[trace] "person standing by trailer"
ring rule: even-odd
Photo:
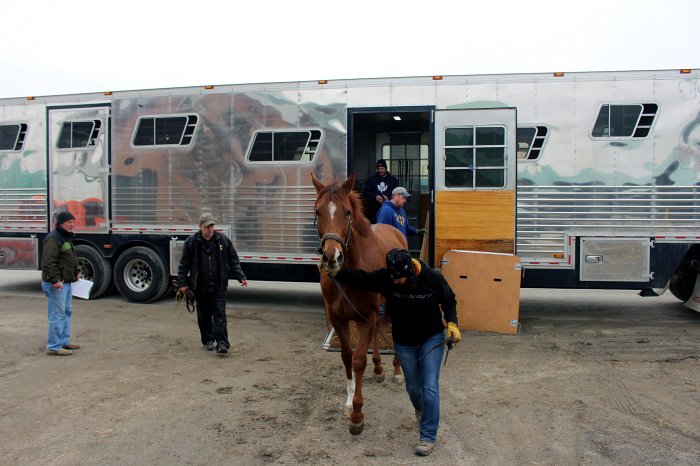
[[[398,180],[388,171],[387,162],[383,159],[379,159],[376,165],[376,174],[369,178],[366,184],[363,192],[363,196],[370,200],[369,208],[367,216],[371,223],[376,223],[376,215],[383,202],[390,199],[392,191],[399,185]]]
[[[57,217],[55,229],[47,235],[43,243],[42,260],[42,289],[48,300],[48,334],[46,352],[50,355],[67,356],[72,354],[72,350],[79,349],[80,345],[71,343],[72,295],[72,284],[78,280],[78,260],[72,240],[75,236],[73,232],[75,218],[70,212],[60,212]]]
[[[398,186],[392,191],[391,199],[384,201],[377,214],[376,223],[381,224],[387,224],[393,226],[401,231],[405,237],[425,233],[425,229],[417,229],[410,224],[407,218],[406,212],[403,208],[411,194],[403,187]]]
[[[415,449],[415,455],[426,456],[432,452],[437,438],[440,414],[439,380],[441,364],[444,352],[444,344],[449,339],[456,344],[461,340],[457,317],[455,295],[444,277],[425,263],[412,257],[406,249],[395,248],[388,252],[386,258],[386,268],[370,271],[341,269],[334,275],[337,281],[344,285],[382,294],[386,299],[387,310],[391,317],[394,348],[405,376],[405,385],[419,424],[419,443]],[[321,273],[329,273],[325,268],[320,267]],[[447,325],[446,330],[443,323],[443,314]]]
[[[177,285],[180,292],[185,294],[190,287],[195,294],[198,324],[202,344],[210,351],[216,350],[220,354],[226,354],[230,346],[227,330],[226,305],[226,297],[229,278],[237,279],[245,288],[249,285],[241,267],[238,255],[230,239],[223,234],[215,230],[216,219],[212,214],[206,213],[199,217],[199,231],[187,238],[179,265]]]

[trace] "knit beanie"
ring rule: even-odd
[[[75,219],[74,215],[69,212],[65,211],[64,212],[60,212],[57,217],[56,224],[56,225],[60,225],[70,220],[75,220]]]

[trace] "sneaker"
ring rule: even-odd
[[[222,354],[228,353],[227,352],[227,348],[221,345],[216,348],[217,353]]]
[[[419,456],[427,456],[431,454],[434,447],[434,442],[432,442],[421,440],[419,444],[416,446],[415,450],[415,454]]]
[[[73,352],[70,350],[62,348],[58,349],[60,350],[52,350],[48,349],[46,350],[46,354],[50,355],[65,356],[72,355]]]
[[[422,411],[418,409],[415,409],[415,413],[416,419],[420,424],[422,416]]]
[[[213,351],[215,348],[215,343],[213,340],[206,342],[206,350],[209,351]]]
[[[70,350],[80,349],[80,345],[71,343],[69,343],[65,345],[64,344],[63,349]]]

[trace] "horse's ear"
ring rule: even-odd
[[[355,175],[354,172],[351,172],[349,177],[342,183],[342,187],[344,191],[348,194],[351,192],[354,186],[355,179]]]
[[[325,187],[325,185],[315,177],[313,173],[311,173],[312,182],[316,189],[317,193],[320,193]]]

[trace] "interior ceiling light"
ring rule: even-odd
[[[394,114],[393,119],[397,121],[401,121],[401,117],[399,115],[395,115]]]

